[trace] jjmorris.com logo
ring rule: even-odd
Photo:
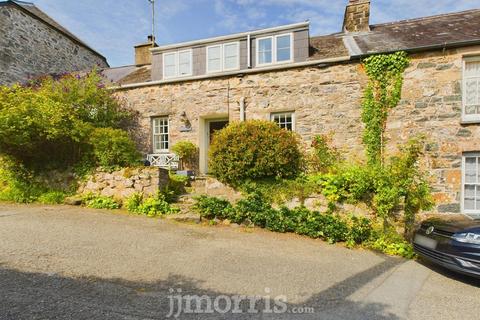
[[[177,318],[184,314],[214,314],[212,313],[225,314],[229,313],[236,314],[246,313],[253,314],[261,313],[274,314],[292,313],[297,314],[310,314],[314,313],[314,308],[308,307],[295,307],[289,308],[287,302],[287,297],[283,295],[272,297],[270,296],[271,290],[265,287],[266,296],[257,296],[235,295],[230,296],[224,295],[213,296],[205,295],[191,295],[183,294],[181,289],[169,289],[170,295],[167,296],[169,303],[169,312],[166,318]]]

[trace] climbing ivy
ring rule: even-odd
[[[383,166],[384,160],[384,153],[385,139],[384,135],[389,111],[398,105],[401,98],[401,93],[403,82],[403,73],[409,64],[409,60],[405,52],[398,52],[391,54],[370,56],[362,62],[369,80],[365,91],[362,106],[362,120],[365,124],[365,128],[363,136],[363,141],[365,145],[369,164],[379,164]]]

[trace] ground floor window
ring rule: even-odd
[[[476,214],[480,213],[480,153],[468,153],[463,155],[462,175],[463,187],[462,185],[463,193],[463,209],[464,213],[469,214]]]
[[[282,113],[272,113],[271,116],[271,121],[275,122],[276,123],[282,128],[286,129],[290,131],[294,131],[295,129],[295,114],[292,112],[284,112]]]
[[[153,152],[156,153],[169,152],[169,121],[168,117],[157,117],[152,119],[153,133]]]

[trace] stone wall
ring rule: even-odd
[[[60,32],[39,20],[11,5],[2,5],[0,11],[0,85],[7,85],[24,81],[32,77],[46,74],[70,72],[90,69],[96,66],[107,67],[107,63],[103,58],[73,41]]]
[[[355,161],[363,161],[365,157],[362,143],[361,100],[367,79],[359,62],[321,68],[309,67],[235,77],[184,82],[144,87],[118,91],[118,95],[127,101],[130,107],[140,112],[141,116],[140,132],[142,149],[147,154],[151,149],[151,117],[168,115],[170,120],[170,139],[171,145],[180,140],[189,140],[201,146],[202,139],[201,126],[203,119],[224,116],[235,122],[240,119],[239,102],[243,96],[246,100],[246,119],[269,119],[271,112],[296,111],[296,130],[308,146],[314,136],[318,134],[333,134],[333,144],[342,151],[346,158]],[[462,99],[461,91],[463,54],[480,52],[480,46],[460,49],[425,53],[412,55],[411,66],[406,70],[403,98],[399,106],[390,113],[387,130],[388,153],[396,153],[398,144],[405,143],[409,138],[418,134],[425,134],[429,143],[427,153],[421,164],[431,175],[431,180],[437,205],[436,211],[444,213],[456,213],[460,211],[461,170],[462,152],[480,150],[480,126],[476,124],[461,124]],[[181,132],[183,111],[193,126],[191,132]]]
[[[99,169],[79,185],[78,194],[85,194],[89,193],[98,194],[105,196],[113,197],[117,199],[124,199],[129,197],[136,192],[142,193],[145,195],[155,195],[162,187],[166,186],[169,180],[168,170],[152,167],[141,167],[137,168],[126,168],[113,172],[104,171]]]

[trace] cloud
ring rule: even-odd
[[[186,40],[244,31],[303,21],[310,20],[312,35],[326,34],[340,31],[345,7],[349,0],[157,0],[157,39],[162,43],[173,43]],[[151,33],[151,16],[150,5],[147,0],[88,0],[76,1],[54,0],[34,0],[37,5],[53,18],[94,48],[108,57],[109,61],[113,66],[129,64],[133,62],[133,46],[146,40],[146,36]],[[480,7],[478,0],[372,0],[371,23],[380,23],[475,8]]]

